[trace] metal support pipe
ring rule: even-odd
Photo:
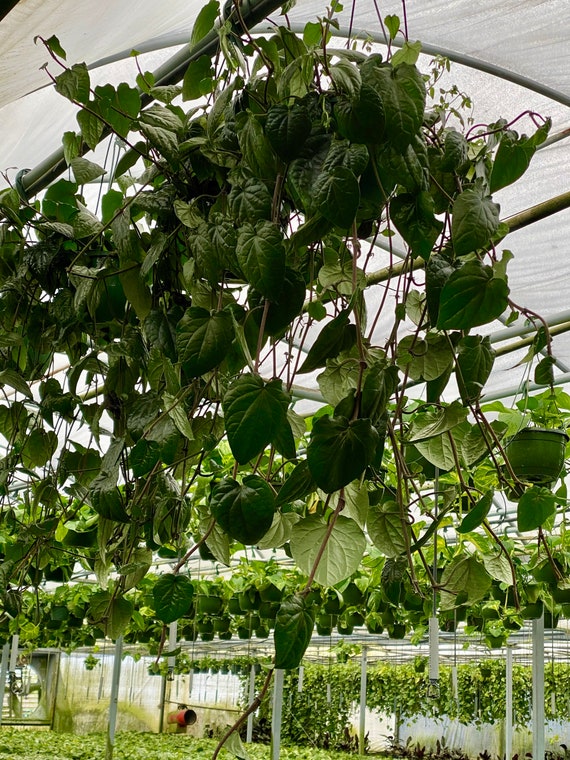
[[[250,706],[253,702],[255,697],[255,683],[256,673],[255,666],[253,663],[251,666],[249,680],[249,702]],[[246,742],[251,744],[253,736],[253,725],[254,713],[250,713],[247,719]]]
[[[512,759],[513,707],[513,685],[512,681],[513,673],[513,653],[511,645],[507,645],[506,650],[506,703],[505,726],[505,758],[508,760]]]
[[[280,756],[281,733],[283,698],[284,676],[284,669],[274,669],[273,696],[272,724],[271,739],[271,760],[279,760]]]
[[[544,701],[545,697],[544,680],[544,617],[543,614],[540,618],[532,621],[532,758],[543,758],[545,751],[545,706]]]
[[[359,721],[359,742],[358,746],[360,755],[365,755],[366,721],[366,711],[367,689],[367,646],[362,646],[361,663],[360,696]]]
[[[6,679],[8,671],[8,666],[10,651],[10,645],[7,641],[3,646],[2,651],[2,656],[0,666],[0,693],[3,699],[5,693]],[[0,727],[2,724],[2,713],[3,701],[0,705]]]
[[[116,638],[114,656],[110,702],[106,750],[105,760],[112,760],[113,755],[118,707],[118,701],[120,680],[123,648],[123,637],[121,635]]]

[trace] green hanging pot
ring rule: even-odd
[[[520,431],[510,440],[505,449],[506,455],[513,471],[518,478],[523,481],[538,484],[546,484],[556,482],[564,464],[566,445],[569,439],[568,435],[562,430],[557,429],[529,428]]]

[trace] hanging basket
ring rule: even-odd
[[[507,445],[505,452],[514,474],[522,481],[538,484],[546,484],[556,482],[564,464],[566,444],[570,437],[563,431],[558,429],[526,428],[516,434]]]

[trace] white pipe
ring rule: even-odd
[[[435,682],[439,681],[439,626],[437,617],[433,616],[429,618],[429,678],[430,682]]]
[[[19,645],[19,634],[14,634],[12,638],[12,642],[10,656],[10,661],[9,670],[11,673],[15,672],[17,666],[17,662]]]
[[[10,650],[10,645],[7,641],[3,646],[2,651],[2,655],[0,667],[0,694],[4,695],[5,691],[6,681],[8,670],[8,665]],[[2,706],[0,703],[0,727],[2,723]]]
[[[302,666],[299,666],[298,677],[298,682],[297,689],[298,693],[302,693],[303,689],[304,673],[304,666],[300,665]]]
[[[512,758],[513,711],[513,653],[511,645],[507,645],[506,650],[506,703],[505,726],[505,758]]]
[[[254,699],[255,695],[255,676],[256,678],[255,666],[253,663],[250,670],[249,685],[249,704],[251,705]],[[247,719],[246,742],[251,744],[253,736],[253,722],[254,714],[250,713]]]
[[[543,758],[545,751],[545,711],[544,700],[545,696],[544,683],[544,615],[532,622],[532,676],[533,680],[532,687],[532,758]]]
[[[121,635],[116,638],[114,656],[111,691],[108,726],[105,760],[112,760],[114,746],[117,716],[118,712],[118,700],[123,648],[123,637]]]
[[[359,755],[365,755],[366,719],[367,682],[367,646],[362,646],[361,665],[360,698],[359,727]]]
[[[284,676],[284,669],[274,669],[274,676],[273,704],[272,719],[271,754],[271,760],[279,760],[280,756],[281,732],[283,698]]]

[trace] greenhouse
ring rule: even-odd
[[[351,754],[425,758],[567,758],[570,745],[570,545],[566,546],[570,449],[569,191],[565,169],[570,163],[570,6],[562,0],[483,3],[433,0],[286,0],[101,1],[10,0],[0,8],[0,689],[0,758],[164,758],[339,759]]]

